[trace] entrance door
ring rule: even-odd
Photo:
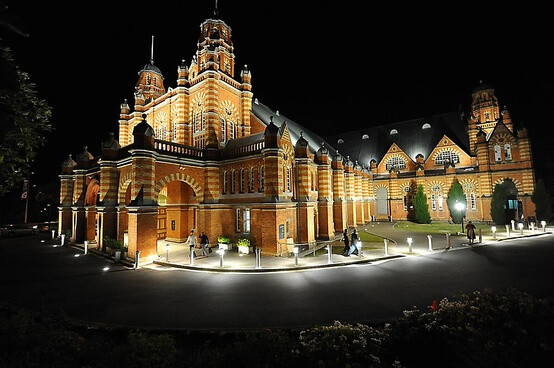
[[[377,189],[376,198],[376,214],[377,218],[388,217],[389,213],[388,212],[388,192],[386,188],[382,187],[381,187]]]

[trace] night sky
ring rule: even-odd
[[[223,1],[218,4],[220,17],[231,27],[236,59],[236,79],[244,63],[251,69],[254,98],[322,136],[374,126],[469,108],[472,92],[480,80],[494,87],[500,103],[508,107],[516,126],[523,122],[531,134],[538,169],[554,151],[550,142],[554,131],[551,104],[553,97],[554,76],[551,58],[546,56],[552,43],[547,40],[546,10],[523,2],[456,2],[435,3],[386,1]],[[166,87],[176,87],[177,66],[182,58],[189,63],[195,52],[200,23],[213,14],[214,1],[178,1],[124,2],[99,0],[92,2],[74,2],[23,0],[3,0],[10,8],[4,13],[31,36],[25,38],[1,28],[0,35],[14,52],[16,61],[37,85],[38,92],[53,108],[52,122],[56,129],[41,152],[34,168],[42,182],[57,181],[61,163],[69,153],[76,155],[86,145],[94,156],[100,154],[100,144],[110,131],[118,132],[119,105],[125,98],[132,102],[138,71],[149,61],[151,36],[155,36],[154,61],[164,74]]]

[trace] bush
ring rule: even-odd
[[[104,238],[104,245],[114,251],[122,251],[124,247],[122,242],[116,239],[106,236]]]
[[[230,244],[231,242],[230,238],[225,236],[218,236],[218,243],[225,244]]]
[[[237,246],[243,246],[250,247],[250,240],[247,238],[239,238],[237,242]]]

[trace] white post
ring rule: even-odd
[[[384,241],[384,248],[385,256],[388,256],[389,255],[388,251],[389,239],[385,239],[387,238],[383,239]]]
[[[542,220],[541,223],[541,227],[542,225],[543,232],[545,232],[546,221]]]
[[[408,237],[407,240],[408,245],[408,249],[409,253],[412,253],[412,245],[413,239],[410,237]]]
[[[524,227],[523,223],[518,223],[518,227],[520,230],[520,235],[523,235],[523,227]]]
[[[168,242],[165,246],[166,252],[166,262],[169,262],[169,255],[170,245]]]
[[[52,231],[52,239],[56,238],[55,237],[56,230],[52,230],[51,233]]]
[[[86,239],[84,242],[84,254],[86,255],[88,252],[88,242]]]
[[[432,235],[427,235],[428,241],[428,251],[432,252],[433,251],[432,240]]]
[[[298,257],[299,249],[296,245],[293,249],[294,256],[295,260],[295,265],[298,266]]]
[[[332,263],[332,256],[331,258],[332,252],[332,248],[331,244],[328,244],[327,247],[327,251],[328,259],[327,263],[330,264]]]
[[[223,268],[223,259],[225,251],[226,250],[220,249],[216,252],[220,255],[220,267]]]
[[[491,230],[493,234],[493,240],[496,240],[496,230],[497,230],[496,226],[491,226]]]
[[[449,249],[451,246],[451,242],[450,238],[451,234],[449,233],[444,234],[446,235],[446,239],[447,245],[446,249]]]
[[[480,227],[478,230],[479,236],[478,234],[479,238],[479,243],[482,243],[482,230]]]
[[[261,269],[261,250],[260,248],[256,248],[256,252],[255,250],[256,256],[256,269]]]
[[[63,247],[65,239],[65,234],[62,234],[61,237],[61,244]]]
[[[510,227],[507,223],[505,226],[506,230],[506,237],[510,237]]]
[[[515,231],[515,222],[512,218],[511,223],[511,228],[514,233]]]
[[[140,265],[140,252],[141,252],[140,250],[136,250],[135,257],[135,263],[134,267],[135,269],[139,269]]]
[[[533,235],[535,232],[535,228],[534,224],[535,226],[534,222],[531,222],[530,225],[530,227]]]

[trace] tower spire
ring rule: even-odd
[[[154,35],[152,35],[151,48],[151,54],[150,63],[153,64],[154,64],[154,56],[153,58],[154,52]]]

